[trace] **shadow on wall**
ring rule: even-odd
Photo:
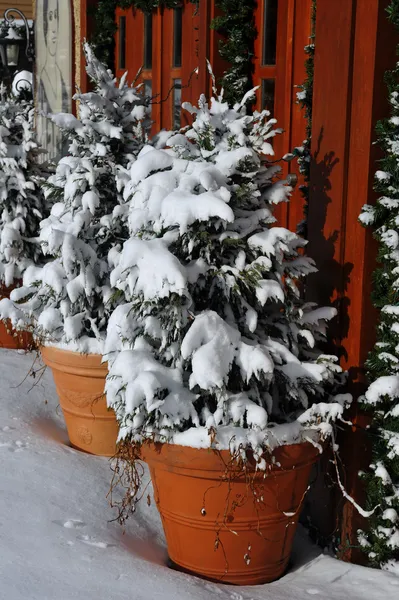
[[[311,164],[312,181],[311,182],[309,211],[310,215],[309,230],[309,253],[314,259],[319,272],[309,276],[306,289],[306,300],[317,302],[321,306],[333,305],[337,310],[338,316],[331,325],[329,329],[329,336],[332,341],[328,344],[328,351],[336,353],[340,357],[347,355],[340,341],[347,336],[349,328],[348,308],[351,301],[346,295],[351,273],[354,265],[350,263],[341,264],[336,258],[336,246],[341,233],[338,229],[332,232],[325,238],[325,228],[327,217],[327,212],[334,208],[328,206],[333,202],[329,195],[332,188],[330,178],[332,172],[339,162],[339,160],[332,151],[320,158],[320,148],[323,137],[323,130],[321,130]]]
[[[331,175],[339,160],[332,151],[322,157],[320,151],[323,135],[322,129],[312,158],[311,169],[312,176],[311,180],[309,214],[310,215],[308,232],[309,242],[309,253],[315,260],[319,272],[309,276],[306,287],[306,299],[317,303],[321,306],[334,306],[339,314],[329,326],[329,340],[323,351],[335,354],[341,358],[348,358],[342,340],[348,336],[349,326],[348,308],[351,302],[347,295],[347,290],[354,264],[350,263],[342,264],[337,256],[337,246],[340,240],[341,230],[334,230],[326,234],[327,213],[334,209],[330,195],[332,190]],[[331,463],[332,455],[328,449],[314,468],[313,483],[306,499],[302,520],[307,524],[314,539],[324,545],[330,545],[334,537],[339,536],[339,516],[345,502],[336,484],[336,475]]]

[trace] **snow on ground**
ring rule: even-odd
[[[391,574],[347,564],[325,555],[309,543],[303,530],[299,531],[289,572],[279,581],[264,586],[242,587],[214,584],[170,569],[167,565],[167,554],[161,525],[155,506],[142,503],[136,516],[128,521],[125,536],[118,524],[109,520],[115,516],[106,501],[111,475],[109,460],[86,455],[69,447],[68,441],[51,374],[49,370],[34,388],[32,378],[24,379],[33,361],[33,356],[0,349],[0,600],[177,600],[304,600],[312,597],[321,600],[393,600],[399,597],[399,578]]]

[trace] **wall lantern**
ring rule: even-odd
[[[24,14],[16,8],[10,8],[5,11],[4,16],[3,32],[7,34],[3,35],[0,34],[0,56],[2,65],[7,72],[12,73],[16,71],[18,67],[20,55],[20,49],[25,45],[25,54],[29,61],[32,62],[32,53],[30,45],[30,32],[28,23]],[[17,30],[16,20],[14,15],[15,13],[20,17],[24,24],[26,31],[26,39],[20,36]]]

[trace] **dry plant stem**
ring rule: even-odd
[[[44,374],[47,367],[44,365],[35,370],[35,366],[36,362],[40,359],[40,352],[36,349],[34,358],[31,366],[23,378],[17,385],[12,387],[12,389],[16,389],[20,387],[30,376],[35,380],[32,386],[29,388],[28,393],[35,387],[39,384]],[[39,374],[39,376],[36,375]]]
[[[130,442],[119,442],[115,456],[111,460],[117,462],[111,465],[111,469],[113,474],[109,490],[106,497],[109,499],[110,507],[118,509],[118,516],[112,521],[117,521],[123,526],[130,515],[134,513],[136,509],[136,505],[145,493],[147,486],[141,492],[141,484],[144,473],[144,468],[140,461],[140,450],[141,446],[133,444]],[[114,500],[114,492],[118,489],[125,490],[124,496],[119,500]]]
[[[166,97],[155,102],[155,99],[160,95],[158,94],[152,97],[153,102],[151,103],[155,105],[161,104],[165,102],[169,99],[170,95],[176,87],[176,86],[177,85],[173,84],[168,91]],[[196,67],[190,74],[187,84],[181,86],[181,89],[186,89],[190,87],[193,76],[198,73],[198,71]]]
[[[35,380],[36,374],[36,373],[40,372],[47,367],[44,367],[46,366],[38,368],[35,372],[34,367],[36,363],[39,359],[40,358],[40,354],[38,350],[36,350],[34,359],[33,360],[32,364],[28,371],[22,380],[15,386],[13,386],[13,389],[17,389],[19,387],[26,381],[29,376],[32,376]]]
[[[335,467],[337,477],[337,481],[342,494],[344,497],[346,499],[354,506],[361,516],[368,518],[373,515],[375,511],[380,505],[375,506],[371,511],[366,511],[348,494],[343,485],[340,476],[337,459],[337,452],[334,438],[333,434],[332,441],[333,455],[334,457],[332,461]]]

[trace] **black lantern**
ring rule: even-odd
[[[17,70],[20,56],[20,49],[25,45],[25,55],[31,62],[30,33],[28,23],[24,14],[16,8],[10,8],[5,11],[4,16],[5,26],[2,30],[7,34],[0,37],[0,57],[3,68],[10,73],[12,73]],[[25,25],[26,33],[26,39],[20,36],[16,29],[15,19],[14,14],[17,13]]]

